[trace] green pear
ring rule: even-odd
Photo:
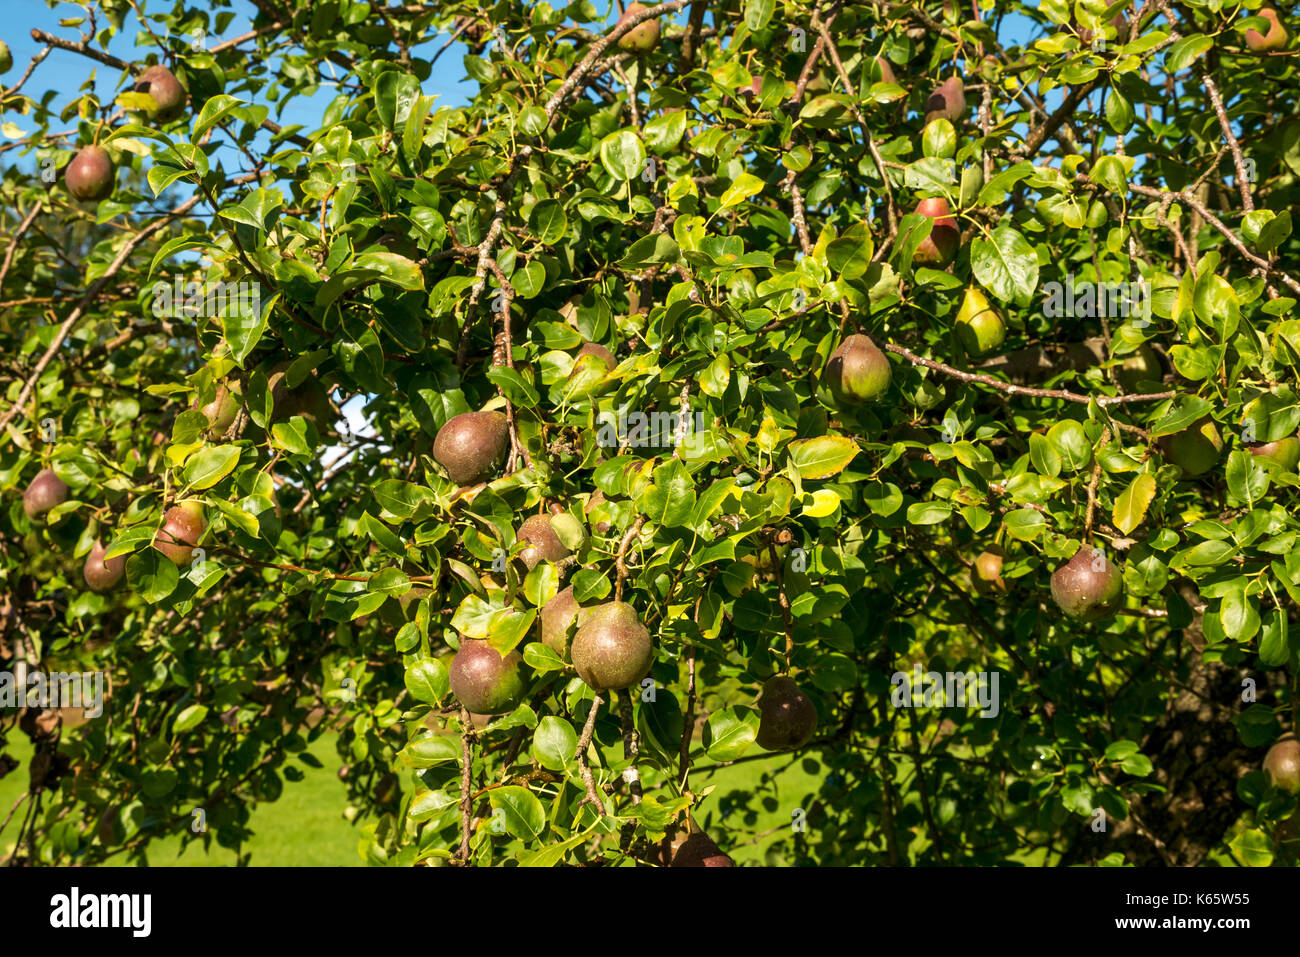
[[[999,348],[1005,340],[1005,325],[1001,315],[989,302],[982,290],[970,285],[966,290],[956,318],[956,329],[958,337],[966,351],[973,356],[983,356]]]
[[[889,387],[892,376],[890,362],[883,352],[865,335],[854,334],[847,337],[831,356],[825,368],[826,385],[839,403],[854,405],[870,401],[882,395]]]
[[[619,49],[640,55],[651,52],[660,44],[660,24],[658,18],[652,18],[641,23],[622,36],[618,42]],[[620,18],[616,28],[631,20],[635,15],[649,8],[646,4],[631,3]]]
[[[1171,463],[1180,466],[1187,477],[1198,477],[1211,469],[1218,463],[1223,447],[1222,440],[1214,423],[1207,417],[1185,430],[1158,438],[1157,444],[1164,458]]]

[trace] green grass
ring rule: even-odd
[[[254,807],[248,827],[255,833],[247,847],[251,866],[363,866],[357,847],[359,833],[341,814],[347,802],[344,785],[336,776],[341,763],[335,749],[334,735],[323,735],[307,748],[324,766],[316,769],[294,761],[290,762],[304,773],[302,781],[286,783],[280,800]],[[237,861],[236,853],[213,842],[209,851],[197,842],[183,848],[180,837],[151,842],[146,855],[149,866],[233,866]],[[23,736],[11,736],[8,751],[21,761],[21,766],[0,781],[0,821],[25,789],[28,781],[27,762],[31,752],[30,742]],[[20,808],[0,839],[0,858],[11,852],[14,838],[24,808]]]

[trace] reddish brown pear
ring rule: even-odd
[[[968,112],[965,97],[964,84],[961,76],[951,76],[942,82],[932,93],[926,102],[925,124],[939,117],[946,119],[957,127],[965,118]]]
[[[580,610],[578,617],[578,628],[570,648],[571,659],[580,678],[596,691],[627,688],[637,683],[649,672],[654,659],[653,643],[648,631],[640,621],[631,605],[619,600]]]
[[[43,469],[35,476],[23,495],[23,503],[24,511],[28,518],[32,519],[49,511],[66,500],[69,493],[69,487],[57,477],[52,469]]]
[[[579,362],[586,356],[593,356],[605,365],[606,371],[611,370],[618,364],[612,352],[606,347],[598,343],[586,342],[575,355],[574,368],[576,370]]]
[[[526,519],[521,525],[516,535],[517,540],[528,544],[517,557],[530,571],[543,561],[557,563],[569,556],[570,552],[560,539],[552,526],[549,515],[533,515]]]
[[[1294,794],[1300,793],[1300,742],[1293,734],[1287,733],[1268,750],[1263,763],[1263,768],[1269,777],[1271,784],[1277,789]]]
[[[115,186],[115,167],[107,151],[100,146],[92,145],[81,149],[65,169],[64,178],[67,189],[75,198],[85,201],[100,201],[112,194]]]
[[[940,197],[922,199],[917,206],[915,212],[934,220],[929,236],[918,247],[913,258],[913,262],[944,267],[951,263],[958,251],[960,240],[960,233],[956,220],[952,217],[950,208],[946,200]]]
[[[1101,551],[1083,545],[1068,562],[1053,573],[1050,586],[1053,599],[1068,617],[1083,620],[1094,620],[1109,617],[1119,608],[1122,601],[1122,573]]]
[[[1300,439],[1296,436],[1290,436],[1271,442],[1254,444],[1245,446],[1253,455],[1271,460],[1287,472],[1295,472],[1300,461]]]
[[[736,865],[704,831],[697,831],[689,836],[676,850],[672,859],[671,867],[731,867]]]
[[[202,538],[207,526],[203,505],[196,501],[185,501],[169,509],[165,514],[163,526],[155,536],[154,547],[177,565],[184,565],[191,561],[194,549]]]
[[[447,421],[439,431],[434,441],[433,457],[447,472],[452,481],[460,485],[469,485],[488,479],[498,468],[504,459],[509,445],[509,431],[505,414],[493,411],[481,411],[460,414]]]
[[[755,743],[767,750],[790,750],[800,748],[811,739],[817,728],[817,711],[812,701],[791,678],[785,675],[776,675],[765,682],[757,702],[760,713],[760,724]]]
[[[449,669],[450,686],[458,701],[470,712],[485,715],[506,713],[515,710],[526,694],[521,655],[514,650],[503,656],[486,641],[466,638],[462,641]]]
[[[1245,37],[1248,47],[1255,52],[1269,52],[1282,49],[1286,46],[1289,38],[1287,31],[1280,21],[1278,13],[1273,8],[1264,8],[1250,15],[1263,17],[1269,21],[1269,26],[1267,32],[1263,34],[1252,28],[1246,30]]]
[[[134,92],[145,93],[151,97],[156,106],[147,110],[150,119],[161,124],[168,123],[176,119],[184,112],[187,100],[186,92],[175,76],[163,66],[155,65],[146,69],[137,80],[133,88]]]
[[[104,561],[106,549],[100,541],[96,540],[83,565],[83,576],[87,585],[95,592],[105,592],[114,588],[121,580],[124,574],[126,555],[120,555]]]
[[[575,629],[576,619],[580,608],[574,596],[573,587],[569,586],[557,593],[542,609],[540,617],[542,642],[553,650],[563,659],[568,661],[570,657],[570,645]]]

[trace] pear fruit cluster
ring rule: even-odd
[[[1070,618],[1081,620],[1096,620],[1111,616],[1120,606],[1122,599],[1122,573],[1101,551],[1085,545],[1078,550],[1072,558],[1053,573],[1050,584],[1051,594],[1058,607]]]

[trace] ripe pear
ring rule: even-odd
[[[57,477],[53,470],[46,468],[37,473],[23,495],[23,503],[24,511],[28,518],[32,519],[49,511],[66,500],[69,494],[69,487]]]
[[[1290,436],[1271,442],[1254,444],[1246,446],[1253,455],[1273,461],[1285,472],[1295,472],[1300,461],[1300,439],[1296,436]]]
[[[889,387],[892,376],[890,362],[883,352],[865,335],[854,334],[847,337],[827,362],[824,375],[827,386],[839,403],[854,405],[870,401],[882,395]]]
[[[542,642],[553,650],[565,661],[570,660],[570,645],[575,629],[575,624],[580,608],[574,596],[573,587],[569,586],[557,593],[542,609],[540,617]]]
[[[691,834],[677,848],[672,857],[671,867],[735,867],[735,862],[719,848],[717,844],[703,830]]]
[[[757,702],[760,713],[760,724],[756,739],[759,746],[767,750],[790,750],[800,748],[811,739],[817,727],[817,713],[812,701],[791,678],[785,675],[775,675],[765,682]]]
[[[618,41],[619,49],[637,54],[644,54],[653,51],[660,43],[660,24],[657,17],[643,22],[626,33]],[[635,15],[649,8],[647,5],[633,2],[629,5],[618,21],[616,28],[631,20]]]
[[[121,580],[124,574],[126,555],[120,555],[105,561],[104,556],[107,550],[100,541],[96,540],[84,563],[83,576],[87,585],[95,592],[106,592],[114,588]]]
[[[1122,573],[1102,552],[1085,545],[1065,564],[1059,567],[1051,577],[1050,589],[1053,599],[1068,617],[1083,620],[1093,620],[1109,617],[1119,608],[1122,600]]]
[[[64,170],[64,178],[67,189],[75,198],[85,201],[100,201],[112,194],[115,186],[115,167],[107,151],[100,146],[93,145],[82,148]]]
[[[1121,388],[1127,393],[1136,392],[1142,382],[1158,382],[1162,380],[1164,373],[1159,357],[1149,344],[1143,343],[1138,349],[1124,357],[1121,364],[1116,370],[1116,378]]]
[[[274,368],[268,378],[273,404],[272,423],[284,422],[296,415],[312,421],[319,429],[329,428],[336,420],[336,415],[330,401],[329,391],[316,376],[309,376],[291,389],[286,379],[289,363],[281,363]]]
[[[952,76],[944,80],[932,93],[925,103],[925,124],[936,118],[942,117],[958,127],[966,117],[968,112],[965,96],[964,85],[961,76]]]
[[[1289,38],[1288,33],[1280,21],[1278,13],[1273,8],[1263,8],[1249,15],[1265,17],[1270,23],[1266,34],[1261,34],[1253,28],[1246,29],[1245,37],[1248,47],[1255,52],[1269,52],[1282,49],[1286,46]]]
[[[184,501],[169,509],[165,514],[163,527],[155,536],[154,547],[178,566],[191,562],[194,548],[198,544],[207,528],[207,524],[202,503],[195,501]]]
[[[880,83],[897,84],[897,80],[891,63],[885,57],[877,56],[873,59],[880,72]]]
[[[586,356],[593,356],[605,365],[606,371],[614,369],[617,364],[615,357],[611,351],[606,347],[597,343],[587,342],[578,351],[575,356],[574,369],[576,370],[579,362]]]
[[[542,561],[557,563],[572,554],[560,539],[552,525],[550,515],[533,515],[525,519],[516,534],[517,540],[528,543],[517,557],[530,572]]]
[[[582,680],[595,691],[627,688],[637,683],[649,672],[654,660],[654,646],[648,631],[640,621],[631,605],[619,600],[578,611],[578,627],[570,648],[572,662]]]
[[[13,62],[11,53],[9,47],[2,41],[0,41],[0,75],[7,73],[12,67]]]
[[[1158,447],[1166,460],[1181,467],[1187,477],[1197,477],[1208,471],[1218,463],[1223,447],[1222,440],[1213,421],[1207,417],[1190,427],[1180,432],[1160,437],[1157,442]]]
[[[1300,794],[1300,742],[1292,733],[1286,733],[1268,750],[1263,763],[1263,768],[1275,788],[1293,794]]]
[[[982,290],[970,285],[966,290],[956,318],[956,329],[958,337],[967,352],[974,356],[982,356],[999,348],[1005,340],[1005,326],[1002,316],[989,302]]]
[[[214,399],[200,409],[209,422],[207,437],[212,440],[220,439],[229,430],[235,419],[239,408],[239,402],[234,392],[224,383],[217,387]]]
[[[148,68],[139,76],[133,88],[134,92],[149,94],[156,105],[147,110],[150,119],[160,124],[166,124],[178,118],[184,111],[187,100],[186,92],[172,72],[159,64]]]
[[[449,669],[450,686],[458,701],[470,712],[485,715],[501,714],[513,711],[524,698],[526,691],[522,668],[522,658],[518,651],[512,651],[503,657],[485,640],[467,638],[462,641]]]
[[[984,593],[997,592],[1004,593],[1008,590],[1006,584],[1001,575],[1004,559],[1000,548],[993,546],[976,557],[973,566],[972,582],[978,592]]]
[[[930,234],[918,247],[914,255],[914,262],[944,267],[951,263],[957,253],[960,241],[960,231],[946,200],[940,197],[922,199],[917,206],[915,212],[934,220]]]
[[[447,472],[450,479],[460,485],[470,485],[486,479],[496,471],[504,459],[509,445],[509,433],[506,415],[495,411],[481,411],[460,414],[447,421],[437,434],[433,447],[433,457]]]

